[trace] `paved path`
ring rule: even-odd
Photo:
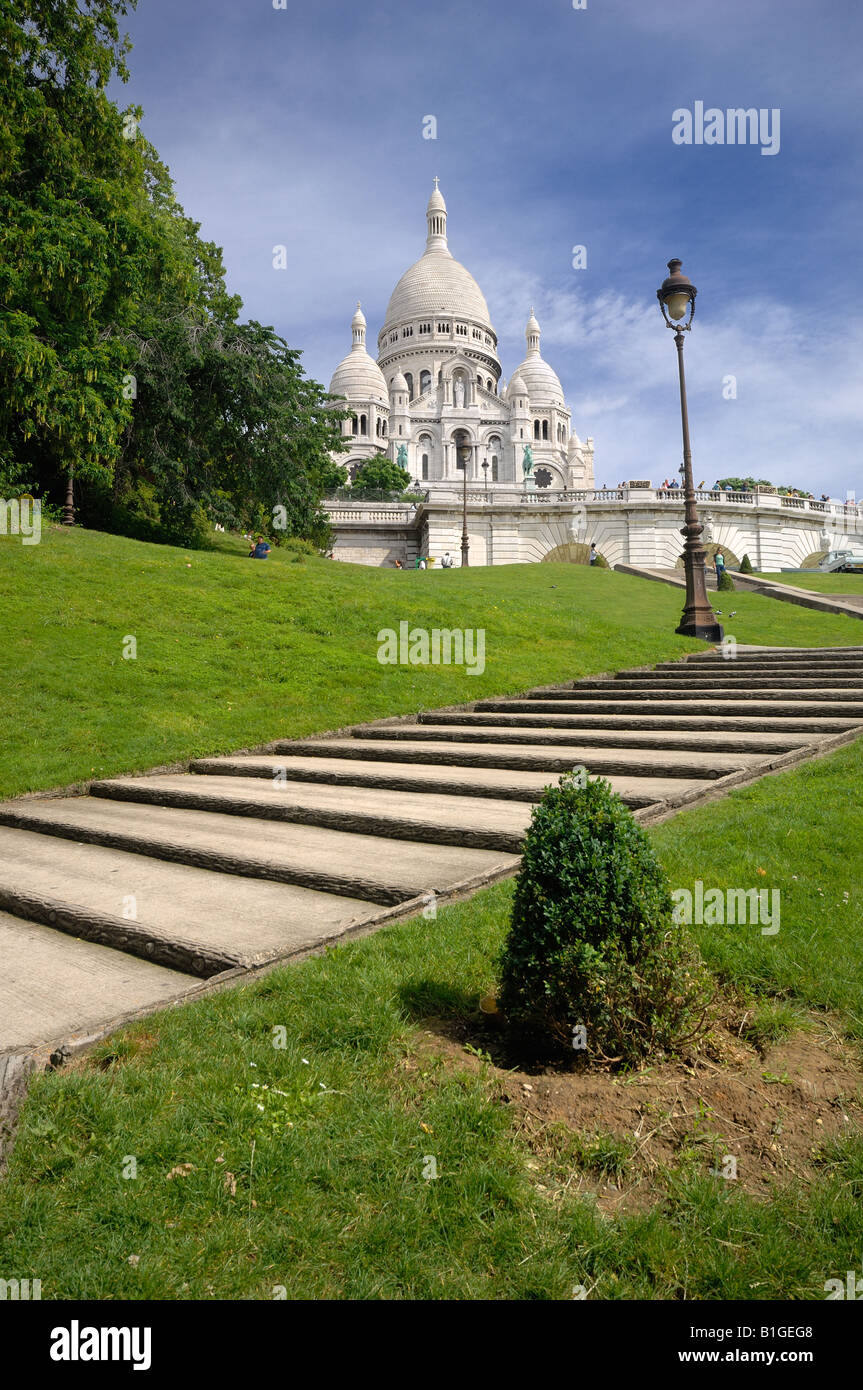
[[[847,594],[827,594],[783,583],[775,583],[764,577],[729,571],[736,589],[749,590],[781,601],[827,613],[863,619],[863,596]],[[679,569],[646,568],[625,564],[616,564],[615,570],[642,578],[654,580],[685,589],[685,574]],[[706,566],[707,589],[717,591],[718,585],[713,566]],[[728,604],[732,604],[731,591],[728,591]]]
[[[97,780],[83,797],[33,796],[0,803],[0,1058],[96,1033],[140,1012],[190,997],[215,978],[230,979],[277,959],[289,959],[398,915],[415,914],[431,902],[462,894],[514,872],[530,814],[544,787],[577,765],[606,778],[639,818],[647,822],[853,737],[863,726],[863,647],[844,649],[740,649],[734,662],[713,653],[503,699],[477,701],[472,707],[357,727],[344,736],[280,742],[261,753],[198,759],[188,772]]]

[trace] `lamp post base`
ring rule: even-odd
[[[723,641],[724,633],[722,625],[714,622],[695,620],[683,620],[675,630],[677,634],[696,638],[711,643],[719,643]]]

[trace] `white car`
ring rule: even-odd
[[[839,572],[863,570],[863,551],[847,549],[831,551],[818,563],[818,570],[824,572]]]

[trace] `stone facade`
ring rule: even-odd
[[[610,566],[628,564],[668,570],[682,563],[684,510],[680,493],[641,488],[561,490],[544,494],[512,488],[467,488],[467,524],[471,565],[527,563],[555,560],[584,560],[592,542]],[[833,548],[863,548],[863,506],[786,497],[774,492],[726,493],[699,491],[697,496],[707,550],[722,549],[733,568],[747,553],[755,570],[770,571],[797,568]],[[335,501],[326,503],[334,529],[334,557],[361,563],[384,565],[398,560],[410,567],[420,552],[437,561],[448,550],[459,564],[464,500],[464,488],[436,489],[415,505]]]

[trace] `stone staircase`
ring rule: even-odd
[[[648,821],[851,739],[863,726],[863,647],[828,649],[738,649],[736,661],[711,653],[549,690],[355,728],[344,736],[278,742],[266,752],[199,759],[185,772],[95,781],[85,796],[33,796],[0,803],[0,1054],[75,1041],[159,1006],[186,999],[215,979],[230,980],[275,960],[288,959],[383,922],[477,888],[514,871],[533,803],[562,772],[581,766],[607,780],[641,820]]]

